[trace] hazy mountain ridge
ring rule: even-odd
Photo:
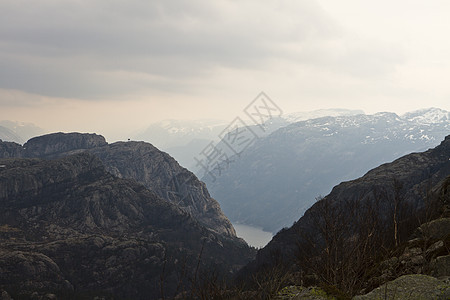
[[[6,120],[2,120],[0,123],[0,139],[10,142],[15,142],[21,144],[25,142],[29,139],[36,136],[44,134],[44,130],[31,123],[17,122]]]
[[[192,139],[197,139],[214,140],[218,138],[218,134],[227,126],[226,121],[216,120],[200,120],[192,121],[184,120],[186,121],[178,120],[164,120],[151,125],[140,133],[134,136],[135,139],[149,142],[159,148],[164,150],[168,148],[182,146],[189,143]]]
[[[450,112],[437,108],[429,108],[427,109],[423,109],[410,112],[408,112],[402,115],[402,118],[411,121],[413,121],[420,124],[431,124],[436,123],[449,122],[450,120]]]
[[[251,147],[242,153],[240,157],[235,157],[235,162],[226,167],[215,180],[207,176],[203,178],[214,198],[218,199],[224,212],[231,220],[245,224],[260,226],[273,232],[290,225],[312,204],[317,196],[329,193],[332,187],[342,181],[351,179],[362,175],[369,170],[383,163],[391,161],[407,153],[425,150],[438,144],[450,131],[450,123],[447,112],[439,109],[432,108],[405,114],[403,117],[393,113],[379,113],[372,115],[357,115],[330,117],[325,117],[298,122],[279,129],[266,137],[261,138]]]
[[[251,258],[252,252],[242,240],[219,234],[201,225],[189,214],[175,204],[159,197],[148,189],[132,180],[116,178],[107,172],[101,160],[92,154],[85,152],[52,160],[14,158],[0,159],[0,257],[0,287],[15,297],[30,297],[34,292],[37,296],[52,293],[59,297],[104,296],[117,298],[156,299],[161,296],[161,289],[169,296],[174,296],[180,283],[189,288],[198,262],[202,271],[213,270],[225,276],[230,275]],[[200,252],[203,260],[197,262]]]
[[[184,121],[176,120],[165,120],[153,124],[139,134],[134,136],[134,139],[141,140],[149,142],[173,156],[182,165],[188,168],[198,175],[201,174],[196,166],[194,158],[212,142],[217,143],[221,140],[219,136],[232,121],[210,120]],[[252,123],[254,122],[246,121],[247,126],[252,130],[260,137],[266,136],[276,130],[297,121],[326,116],[353,115],[363,113],[363,111],[358,110],[336,109],[323,109],[314,111],[285,114],[280,117],[270,119],[261,127]]]
[[[350,116],[355,115],[364,114],[364,110],[354,110],[334,108],[335,109],[321,109],[307,112],[303,112],[289,113],[282,115],[281,118],[285,120],[289,123],[294,123],[310,119],[314,119],[329,116],[329,117],[346,116]]]
[[[9,128],[2,126],[0,126],[0,140],[4,140],[5,141],[18,143],[22,144],[24,141],[23,139],[11,130]]]

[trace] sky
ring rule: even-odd
[[[306,111],[325,108],[361,109],[368,113],[391,111],[399,114],[429,106],[450,110],[450,38],[450,0],[427,0],[370,1],[354,0],[244,0],[236,1],[158,0],[0,0],[0,120],[31,122],[49,131],[69,131],[94,132],[105,135],[109,141],[122,139],[154,122],[166,119],[212,119],[233,120],[262,90],[285,112]]]

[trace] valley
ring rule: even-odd
[[[89,1],[85,0],[0,0],[0,300],[450,300],[450,76],[450,1],[256,0]]]

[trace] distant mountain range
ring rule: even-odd
[[[304,112],[288,113],[281,116],[282,119],[286,120],[287,123],[293,123],[307,120],[329,116],[329,117],[348,116],[352,116],[357,115],[364,114],[364,111],[360,110],[354,110],[334,108],[335,109],[322,109],[311,111]]]
[[[356,114],[342,112],[339,116],[318,118],[297,122],[278,129],[269,135],[261,138],[226,167],[217,178],[203,177],[213,197],[218,200],[226,215],[234,222],[261,227],[274,233],[284,227],[289,226],[313,204],[316,197],[329,193],[332,187],[340,182],[361,176],[369,170],[383,163],[389,162],[407,153],[425,150],[438,144],[450,131],[450,112],[435,108],[431,108],[405,114],[401,116],[391,113],[379,113],[372,115]],[[290,120],[296,119],[291,116]]]
[[[203,120],[191,121],[169,120],[165,120],[153,124],[132,138],[136,140],[149,142],[174,157],[179,164],[191,170],[195,163],[194,158],[207,144],[214,140],[217,140],[219,134],[226,126],[226,122],[219,120]]]
[[[161,149],[166,149],[168,148],[182,146],[196,139],[215,140],[220,132],[227,125],[226,121],[218,120],[196,120],[192,121],[186,120],[166,120],[149,125],[150,126],[134,137],[134,139],[146,141]]]
[[[329,272],[352,270],[352,278],[366,277],[365,292],[373,285],[395,278],[373,273],[374,258],[383,259],[384,251],[394,244],[399,246],[395,262],[406,272],[424,273],[422,260],[444,275],[448,276],[448,217],[435,227],[440,239],[421,240],[417,249],[417,239],[407,239],[422,221],[427,219],[434,203],[447,212],[450,186],[450,156],[449,113],[439,109],[426,109],[399,116],[392,113],[338,115],[305,120],[275,129],[284,122],[276,120],[267,126],[276,131],[259,138],[256,143],[241,153],[219,177],[208,183],[224,196],[223,204],[237,220],[251,225],[259,223],[270,229],[294,223],[278,232],[269,244],[257,252],[236,236],[233,227],[203,183],[193,173],[182,167],[168,154],[145,142],[119,142],[109,144],[98,134],[56,133],[33,138],[24,144],[0,141],[0,295],[6,299],[120,299],[213,298],[210,294],[231,298],[233,287],[221,285],[221,281],[238,275],[237,282],[253,281],[255,291],[236,290],[239,299],[261,299],[269,296],[267,287],[317,282],[323,274],[312,269],[325,266]],[[353,179],[364,173],[362,177],[336,185],[326,197],[314,202],[317,192],[339,180]],[[345,268],[347,263],[360,260],[357,269]],[[403,154],[433,146],[437,146],[424,152]],[[423,238],[433,232],[422,228]],[[351,294],[363,292],[357,285]],[[400,157],[390,163],[377,163]],[[415,281],[407,286],[415,287]]]
[[[0,121],[0,140],[11,142],[15,142],[21,144],[25,143],[30,138],[43,134],[44,130],[31,123],[16,122],[5,120]]]
[[[23,143],[23,139],[14,132],[8,128],[3,126],[0,126],[0,140],[6,141],[19,143]]]
[[[219,135],[230,123],[222,120],[195,120],[191,121],[169,120],[165,120],[153,124],[132,138],[136,140],[149,142],[162,150],[167,152],[172,156],[183,166],[191,170],[198,175],[201,173],[197,167],[194,159],[209,143],[221,141]],[[322,109],[314,111],[291,113],[280,116],[282,117],[272,119],[265,123],[263,130],[249,122],[247,124],[261,136],[265,136],[278,129],[286,126],[292,123],[309,119],[327,116],[346,116],[350,115],[363,114],[364,112],[360,110],[334,109]]]

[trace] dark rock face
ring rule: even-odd
[[[182,208],[160,197],[142,185],[133,180],[118,178],[107,172],[102,161],[92,154],[85,152],[52,160],[30,159],[0,159],[0,165],[5,165],[0,170],[0,287],[14,298],[54,294],[63,299],[69,295],[73,297],[92,297],[97,296],[133,299],[157,299],[163,292],[166,297],[175,295],[180,284],[186,288],[198,274],[194,271],[199,262],[199,273],[211,270],[230,275],[252,258],[252,252],[243,241],[234,237],[219,234],[203,226]]]
[[[344,213],[350,210],[350,205],[357,203],[363,206],[378,201],[377,212],[381,217],[389,215],[394,197],[400,197],[413,211],[418,212],[425,206],[424,196],[429,186],[433,192],[440,188],[444,190],[445,182],[449,183],[450,165],[450,136],[447,136],[441,144],[435,148],[422,153],[413,153],[398,159],[391,163],[385,164],[370,171],[365,175],[358,179],[342,183],[333,188],[332,192],[319,202],[315,204],[291,227],[281,231],[276,235],[269,244],[258,252],[256,260],[249,264],[244,272],[252,272],[275,262],[272,258],[274,253],[278,253],[277,257],[281,257],[285,262],[292,262],[303,240],[299,237],[299,232],[308,232],[312,236],[319,235],[318,231],[313,220],[314,216],[320,215],[319,211],[321,203],[329,203],[331,209]],[[395,191],[393,183],[393,178],[402,186],[401,190]]]
[[[423,224],[418,228],[407,242],[400,245],[393,250],[390,255],[380,262],[369,281],[369,287],[376,287],[404,275],[419,274],[431,275],[435,277],[443,277],[450,276],[450,218],[443,217]],[[367,292],[372,289],[368,288]]]
[[[84,150],[107,145],[106,141],[103,136],[95,134],[67,133],[69,134],[59,133],[54,133],[30,139],[27,143],[23,144],[26,151],[26,157],[53,157],[65,152],[68,152],[74,150]]]
[[[25,291],[32,291],[45,289],[52,290],[64,290],[73,291],[73,286],[65,278],[58,265],[50,258],[42,253],[23,251],[11,251],[3,249],[0,249],[0,269],[2,272],[0,275],[0,282],[11,291],[12,286],[14,291],[21,289]]]
[[[211,198],[204,183],[198,180],[194,174],[182,167],[171,157],[167,154],[158,150],[150,144],[142,142],[119,142],[100,148],[95,148],[89,151],[101,159],[110,173],[122,178],[131,178],[143,184],[162,198],[176,204],[193,216],[200,222],[210,228],[220,233],[235,236],[235,232],[230,222],[221,211],[219,204],[215,200]]]
[[[148,143],[140,142],[120,142],[108,144],[102,136],[94,134],[68,133],[55,133],[34,138],[30,140],[22,147],[17,144],[0,142],[0,158],[16,157],[43,158],[51,158],[60,157],[85,151],[89,151],[101,159],[107,170],[116,177],[133,179],[144,185],[162,198],[174,203],[193,216],[201,223],[219,233],[235,236],[235,231],[231,223],[222,212],[217,201],[210,196],[204,183],[197,179],[195,175],[181,166],[171,157]]]
[[[21,145],[13,142],[4,142],[0,139],[0,158],[20,157],[22,157],[24,151]]]

